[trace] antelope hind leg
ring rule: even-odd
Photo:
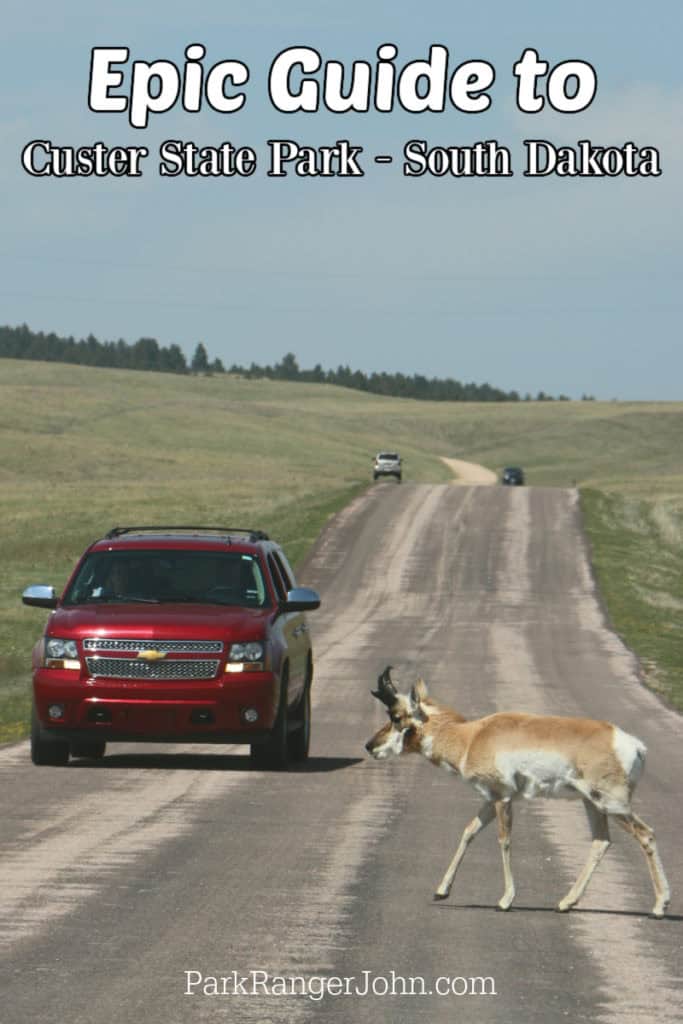
[[[583,869],[570,890],[558,905],[558,911],[565,912],[578,903],[584,893],[593,874],[610,845],[609,828],[606,814],[596,808],[588,799],[584,798],[584,804],[589,821],[592,837],[591,851]]]
[[[630,815],[618,815],[614,818],[620,826],[637,840],[646,858],[655,894],[655,904],[652,911],[653,916],[659,918],[663,917],[670,900],[670,888],[659,855],[653,830],[635,814],[631,813]]]

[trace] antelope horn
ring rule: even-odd
[[[392,706],[396,700],[398,695],[396,690],[391,680],[390,673],[392,666],[387,666],[382,674],[378,677],[377,690],[371,690],[372,695],[378,699],[388,707]]]

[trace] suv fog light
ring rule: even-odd
[[[242,719],[247,723],[252,724],[258,720],[259,716],[257,709],[253,708],[247,708],[242,710],[241,715]]]
[[[57,720],[64,717],[64,705],[60,704],[51,704],[48,708],[48,713],[49,717],[53,720]]]

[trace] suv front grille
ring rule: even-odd
[[[85,658],[89,674],[94,678],[108,678],[154,680],[205,680],[215,678],[220,662],[216,659],[170,659],[152,662],[141,659],[113,658],[91,656]]]
[[[119,651],[135,653],[150,650],[157,650],[169,653],[222,653],[224,645],[221,641],[215,640],[145,640],[102,638],[86,638],[83,642],[83,650],[90,651],[94,650],[103,651]]]

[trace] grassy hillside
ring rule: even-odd
[[[574,481],[599,495],[585,504],[603,587],[622,594],[625,550],[633,598],[656,610],[655,622],[667,620],[666,633],[680,640],[682,599],[669,589],[676,574],[683,506],[683,468],[678,452],[683,431],[683,404],[565,402],[484,404],[431,403],[378,397],[330,386],[242,380],[228,377],[191,377],[3,360],[0,364],[0,495],[3,571],[0,581],[0,739],[21,735],[25,731],[29,650],[42,622],[40,612],[22,607],[19,594],[28,582],[50,582],[59,588],[85,545],[112,525],[125,522],[210,522],[263,527],[284,544],[292,560],[299,560],[330,513],[371,481],[371,455],[381,447],[398,448],[404,457],[406,479],[439,482],[450,477],[438,455],[466,458],[496,469],[506,463],[522,463],[530,483],[567,486]],[[682,683],[668,659],[656,678],[661,689],[671,696]],[[653,550],[667,555],[667,578],[652,576]],[[621,537],[616,556],[604,537]],[[639,649],[629,626],[624,635]],[[602,492],[614,492],[619,498],[603,499]]]

